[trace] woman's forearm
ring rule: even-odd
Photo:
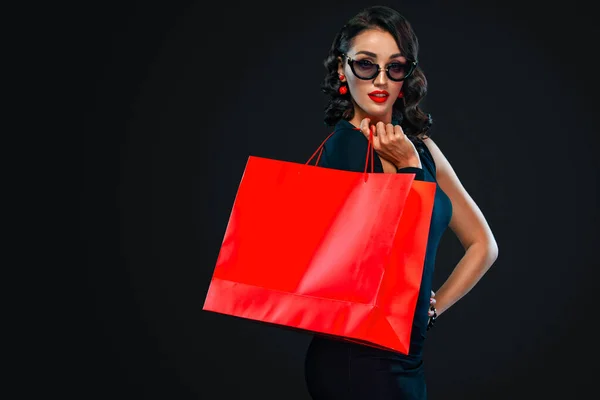
[[[446,281],[435,293],[436,302],[435,306],[438,316],[444,312],[469,292],[488,270],[497,258],[497,247],[495,243],[475,243],[469,247]]]

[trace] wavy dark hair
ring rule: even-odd
[[[418,61],[418,39],[409,22],[400,13],[393,9],[385,6],[373,6],[364,9],[347,21],[335,37],[324,63],[327,72],[321,87],[322,91],[329,96],[329,102],[325,109],[325,116],[324,121],[326,125],[333,126],[342,118],[349,120],[354,117],[354,107],[349,95],[341,95],[338,91],[341,84],[337,73],[338,63],[338,58],[347,53],[352,44],[353,39],[364,30],[373,29],[379,29],[389,32],[394,38],[402,54],[409,59]],[[395,101],[392,114],[395,119],[399,121],[406,135],[422,139],[429,136],[428,131],[432,124],[431,115],[423,112],[419,106],[419,102],[424,98],[427,92],[427,80],[421,68],[418,64],[411,76],[405,79],[403,86],[404,101]]]

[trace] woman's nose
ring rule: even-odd
[[[387,77],[385,69],[380,69],[378,74],[375,79],[375,83],[378,84],[382,84],[386,83],[388,78]]]

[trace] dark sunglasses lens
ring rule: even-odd
[[[393,63],[389,65],[389,74],[392,79],[399,80],[406,78],[410,73],[412,68],[412,64],[406,63],[405,64],[401,63]]]
[[[360,78],[371,78],[375,76],[378,70],[378,66],[368,61],[355,61],[353,64],[355,74]]]

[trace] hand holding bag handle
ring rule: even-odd
[[[367,170],[369,155],[370,153],[371,163],[371,173],[375,172],[374,171],[374,158],[373,137],[373,133],[370,129],[370,139],[368,143],[368,147],[365,161],[364,174],[364,181],[367,182],[368,177]],[[324,146],[327,141],[335,132],[334,131],[325,139],[309,159],[305,164],[306,166],[310,163],[317,153],[318,153],[317,159],[314,166],[317,166],[322,154]],[[360,131],[360,128],[354,128],[352,129]]]

